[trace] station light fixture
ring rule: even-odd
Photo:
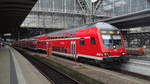
[[[98,0],[91,0],[92,3],[94,3]]]
[[[4,36],[11,36],[13,34],[9,33],[5,33],[5,34],[2,35]]]

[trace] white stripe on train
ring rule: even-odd
[[[103,58],[101,57],[90,56],[90,55],[77,54],[77,59],[79,57],[83,57],[91,59],[99,60],[103,60]],[[52,51],[53,53],[66,56],[67,57],[74,58],[74,56],[70,54],[63,53],[54,51]]]
[[[68,38],[58,39],[54,39],[44,40],[42,41],[47,41],[52,40],[50,41],[61,40],[71,40],[83,38],[88,39],[91,37],[76,37],[74,38]]]

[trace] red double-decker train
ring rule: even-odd
[[[52,53],[57,54],[68,57],[73,58],[79,59],[82,58],[93,60],[101,62],[119,62],[126,61],[126,58],[124,58],[126,54],[126,47],[125,49],[124,39],[118,28],[115,27],[109,24],[102,22],[98,22],[100,23],[91,24],[79,27],[61,31],[50,33],[32,38],[16,42],[15,45],[26,47],[30,48],[46,50],[49,47],[53,48],[52,49]]]

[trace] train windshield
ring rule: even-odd
[[[122,48],[122,44],[121,37],[119,33],[119,31],[106,31],[104,32],[109,32],[107,33],[103,33],[104,31],[101,31],[103,41],[105,48]]]

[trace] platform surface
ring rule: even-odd
[[[42,75],[31,63],[18,52],[14,49],[8,46],[4,47],[6,48],[0,48],[0,84],[51,84],[47,79],[47,78]]]
[[[4,48],[0,48],[0,84],[10,84],[10,54],[8,49]]]

